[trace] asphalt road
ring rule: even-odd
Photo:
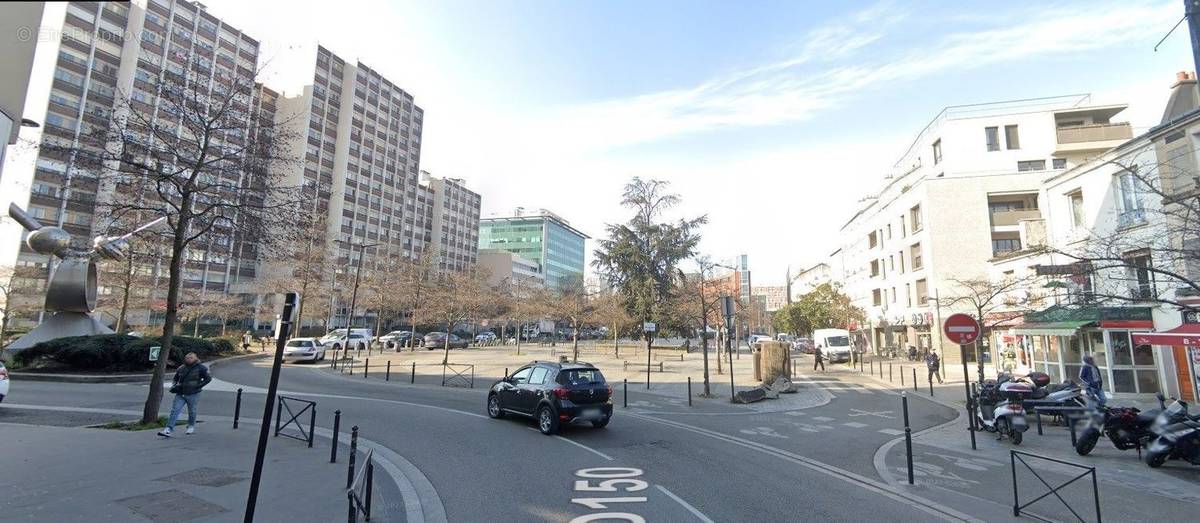
[[[605,515],[615,521],[713,521],[780,520],[853,521],[876,520],[884,513],[891,521],[955,520],[957,514],[936,504],[888,489],[874,472],[874,456],[879,446],[903,433],[896,395],[855,385],[848,375],[811,376],[805,387],[821,387],[835,395],[825,406],[769,413],[746,412],[743,406],[697,412],[679,403],[630,390],[631,409],[618,408],[611,424],[603,430],[581,425],[565,428],[560,437],[547,437],[535,431],[531,421],[520,419],[491,420],[484,413],[486,383],[473,390],[423,386],[341,375],[316,365],[285,365],[279,390],[318,403],[318,427],[331,428],[334,409],[342,411],[342,430],[357,424],[363,437],[393,450],[402,462],[399,468],[426,521],[602,521]],[[0,411],[0,421],[37,424],[81,425],[129,417],[105,412],[140,410],[146,391],[144,384],[77,384],[18,381]],[[243,416],[261,417],[270,361],[259,359],[223,363],[213,370],[218,380],[201,396],[201,415],[232,416],[235,388],[244,388]],[[953,410],[914,398],[910,415],[914,431],[953,419]],[[385,501],[375,520],[404,521],[406,499]]]

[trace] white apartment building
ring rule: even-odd
[[[824,284],[833,282],[833,272],[830,263],[824,262],[820,262],[802,270],[795,278],[791,285],[792,299],[797,300],[803,295],[813,291],[817,287]]]
[[[437,178],[422,170],[421,188],[427,192],[427,198],[432,198],[433,219],[430,227],[431,233],[430,246],[438,254],[438,267],[442,270],[462,271],[475,265],[478,257],[478,242],[481,199],[480,195],[466,188],[464,180],[451,178]]]
[[[1046,173],[1067,169],[1122,143],[1132,135],[1128,124],[1111,121],[1126,105],[1093,106],[1088,95],[1069,96],[947,107],[922,129],[877,190],[867,196],[841,229],[842,242],[827,263],[841,270],[832,277],[867,315],[866,325],[851,325],[874,350],[911,344],[921,348],[943,349],[943,342],[936,326],[949,311],[935,305],[962,290],[955,280],[987,279],[992,269],[989,260],[1021,249],[1022,234],[1037,236],[1037,221],[1040,217],[1039,185]],[[958,353],[940,351],[947,362],[958,362]]]

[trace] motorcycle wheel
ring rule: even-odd
[[[1011,442],[1012,440],[1013,445],[1020,445],[1023,439],[1023,432],[1019,431],[1012,431],[1010,434]]]
[[[1151,452],[1146,454],[1145,460],[1146,464],[1152,468],[1159,468],[1164,464],[1168,456],[1168,453],[1157,453]]]
[[[1089,454],[1094,448],[1100,436],[1099,430],[1092,428],[1088,428],[1084,432],[1077,440],[1075,447],[1077,454],[1084,456]]]

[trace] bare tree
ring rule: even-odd
[[[435,257],[424,252],[414,259],[406,259],[400,267],[397,293],[399,300],[397,305],[410,315],[410,334],[409,343],[412,348],[416,347],[416,327],[421,319],[421,315],[426,309],[434,292],[438,275]]]
[[[698,255],[693,257],[697,271],[689,275],[680,271],[679,282],[675,290],[672,309],[676,311],[673,315],[679,317],[690,329],[699,329],[703,356],[703,368],[704,396],[711,395],[709,368],[709,348],[708,337],[709,325],[720,325],[721,315],[719,296],[721,283],[713,279],[713,273],[717,266],[708,255]]]
[[[398,257],[383,257],[374,263],[374,268],[366,272],[363,276],[361,286],[365,292],[364,296],[369,307],[376,311],[375,340],[378,344],[385,318],[393,318],[403,305],[402,287],[398,286],[404,277],[409,264]]]
[[[430,311],[445,327],[446,337],[444,343],[443,365],[448,363],[449,345],[449,336],[456,324],[484,314],[491,301],[489,287],[486,282],[486,278],[479,270],[460,271],[448,271],[440,276],[430,294]]]
[[[608,327],[612,336],[614,352],[614,357],[620,357],[619,343],[618,341],[620,333],[627,327],[632,320],[627,311],[620,295],[612,292],[601,292],[594,298],[595,310],[593,316],[596,321]]]
[[[118,94],[106,126],[88,126],[78,146],[49,144],[42,147],[59,148],[71,157],[74,168],[96,173],[98,191],[95,197],[97,213],[116,226],[146,217],[166,216],[168,225],[161,233],[168,244],[166,307],[161,344],[165,355],[155,367],[141,421],[149,424],[157,419],[163,391],[163,381],[178,320],[188,250],[198,245],[227,245],[242,259],[255,259],[277,232],[294,226],[298,189],[285,187],[281,177],[288,169],[279,167],[299,160],[289,157],[287,142],[301,138],[274,118],[271,97],[256,81],[257,73],[219,68],[199,56],[175,55],[170,60],[185,62],[179,72],[165,67],[158,77],[140,78],[132,92]],[[72,197],[69,183],[63,197]]]
[[[1021,277],[1008,277],[997,280],[984,277],[948,280],[953,286],[949,295],[938,297],[942,306],[965,311],[976,319],[980,324],[982,335],[1022,314],[1039,310],[1045,302],[1046,293],[1032,291],[1040,279],[1036,276],[1025,276]],[[979,379],[983,380],[983,361],[980,342],[976,340],[974,347]]]
[[[596,311],[595,305],[583,282],[581,277],[564,280],[551,292],[549,305],[552,314],[557,318],[561,318],[567,321],[573,330],[573,361],[578,362],[578,341],[579,331],[585,323],[592,320]]]

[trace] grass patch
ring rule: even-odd
[[[139,421],[116,421],[103,424],[96,426],[96,428],[115,430],[132,431],[152,430],[161,429],[166,426],[168,417],[164,416],[159,416],[155,422],[149,423],[142,423]],[[187,420],[178,420],[175,426],[185,425]]]

